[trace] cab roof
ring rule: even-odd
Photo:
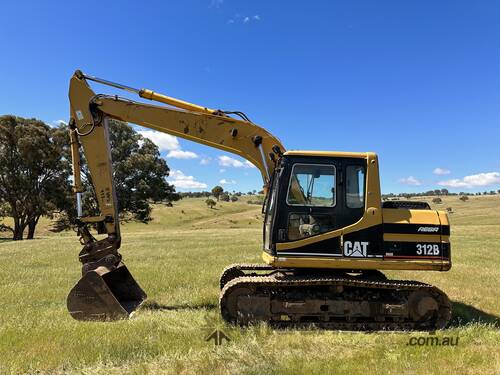
[[[300,150],[291,150],[286,152],[282,155],[287,156],[308,156],[329,157],[333,157],[356,158],[360,158],[367,159],[371,155],[375,156],[375,154],[371,152],[355,152],[333,151],[322,151]]]

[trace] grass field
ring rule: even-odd
[[[225,326],[218,319],[218,278],[222,268],[231,263],[260,261],[262,231],[260,207],[243,202],[223,203],[215,210],[208,209],[201,199],[184,199],[172,208],[158,207],[154,212],[154,221],[147,225],[131,223],[124,226],[122,251],[128,267],[149,296],[149,300],[130,320],[108,323],[74,321],[66,311],[65,302],[67,293],[79,277],[80,268],[77,259],[80,246],[74,233],[50,234],[41,224],[37,240],[0,243],[0,373],[46,373],[119,374],[124,373],[219,374],[306,374],[363,373],[414,374],[447,373],[500,374],[500,293],[499,288],[500,196],[479,196],[462,203],[455,197],[445,197],[439,208],[451,207],[453,269],[448,272],[389,272],[389,277],[419,280],[434,284],[447,293],[453,302],[454,314],[450,327],[435,334],[439,339],[459,337],[456,346],[408,346],[410,338],[431,337],[421,333],[360,333],[312,330],[274,330],[262,325],[240,330]],[[220,324],[232,341],[219,346],[204,340],[212,329]]]

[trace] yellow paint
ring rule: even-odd
[[[341,257],[323,258],[325,257],[274,257],[263,251],[262,257],[264,262],[278,268],[318,268],[349,269],[360,270],[367,269],[390,270],[423,270],[446,271],[451,268],[451,261],[436,259],[437,260],[391,259],[360,258],[352,259]]]
[[[449,221],[448,214],[444,211],[437,211],[441,225],[448,226],[449,226]]]
[[[140,97],[156,101],[186,110],[196,112],[210,114],[214,114],[216,111],[212,109],[204,107],[181,100],[161,94],[155,92],[151,90],[146,89],[142,89],[139,93]]]
[[[255,124],[222,115],[211,109],[143,89],[139,91],[139,96],[183,109],[179,110],[170,107],[144,104],[115,97],[103,96],[92,102],[106,118],[112,118],[132,123],[183,138],[242,156],[259,169],[266,184],[274,169],[274,163],[269,155],[275,146],[285,150],[280,141],[269,132]],[[71,79],[69,92],[71,116],[77,131],[70,131],[76,192],[81,190],[78,148],[80,143],[84,152],[97,196],[102,218],[110,215],[114,220],[105,222],[108,235],[115,235],[119,240],[119,221],[117,217],[108,135],[106,121],[95,123],[89,106],[96,96],[81,75],[75,74]],[[446,213],[427,210],[417,210],[381,209],[381,197],[378,159],[376,154],[371,152],[299,151],[289,151],[284,154],[290,156],[345,158],[361,159],[366,161],[365,212],[359,221],[341,229],[299,240],[275,245],[278,251],[294,249],[382,224],[383,219],[385,223],[408,223],[434,225],[449,223]],[[299,258],[273,257],[264,252],[264,261],[278,267],[303,267],[371,269],[417,269],[442,270],[449,269],[450,263],[437,260],[404,260],[344,258],[321,258],[309,257]],[[417,237],[438,242],[440,236],[424,234]],[[388,235],[383,238],[397,238],[401,241],[409,241],[411,236]],[[255,135],[262,138],[261,144],[264,161],[260,150],[253,142]]]
[[[212,114],[213,110],[155,93],[150,90],[141,90],[140,96],[185,109],[179,110],[164,106],[155,106],[108,96],[99,97],[94,103],[105,117],[112,118],[132,123],[190,140],[242,156],[258,168],[262,175],[265,186],[274,170],[274,163],[269,155],[275,145],[285,151],[280,141],[266,130],[252,123],[224,116]],[[76,73],[71,78],[69,91],[70,107],[70,115],[80,135],[74,131],[70,131],[72,145],[75,191],[81,191],[80,164],[78,156],[78,142],[82,145],[97,196],[98,203],[102,216],[109,216],[115,220],[105,223],[108,235],[119,237],[119,222],[117,218],[116,203],[112,174],[111,154],[106,121],[95,123],[89,107],[96,95],[81,75]],[[264,161],[260,150],[253,142],[254,136],[261,136]]]
[[[303,150],[291,150],[284,153],[285,156],[307,156],[330,157],[335,158],[341,157],[350,158],[367,159],[369,153],[365,152],[354,152],[332,151],[325,151]]]
[[[439,225],[441,224],[440,219],[436,211],[432,210],[420,210],[412,209],[408,210],[404,209],[382,209],[383,219],[384,223],[412,224]]]

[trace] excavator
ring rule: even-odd
[[[69,127],[77,217],[76,226],[83,248],[79,254],[83,275],[67,296],[67,307],[72,317],[78,320],[110,321],[129,318],[146,300],[146,295],[126,266],[119,251],[121,242],[118,208],[114,185],[108,128],[110,119],[120,120],[203,144],[238,155],[252,163],[261,173],[264,187],[262,264],[235,264],[224,269],[220,277],[219,305],[222,318],[229,323],[243,326],[263,322],[275,327],[293,327],[311,325],[326,329],[355,330],[433,330],[445,328],[451,317],[451,304],[446,294],[434,286],[418,281],[387,279],[384,270],[448,271],[451,267],[450,225],[446,212],[434,210],[425,202],[381,200],[378,156],[371,152],[303,151],[285,149],[279,139],[251,121],[243,112],[216,110],[193,104],[146,89],[138,89],[85,74],[78,69],[71,78],[69,90],[70,110]],[[81,153],[85,157],[100,212],[98,216],[84,216],[82,206]],[[95,94],[89,82],[107,85],[146,100],[137,101],[115,95]],[[95,228],[102,237],[92,235]]]

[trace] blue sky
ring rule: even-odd
[[[67,88],[70,76],[77,67],[90,74],[137,87],[143,87],[214,108],[243,110],[254,121],[277,135],[288,149],[375,151],[380,156],[382,191],[387,192],[418,191],[446,187],[453,191],[482,191],[500,188],[500,1],[245,1],[241,0],[157,1],[106,1],[64,2],[7,0],[2,3],[2,24],[0,32],[0,113],[39,118],[49,123],[68,118]],[[246,191],[261,188],[260,174],[240,159],[194,143],[153,134],[169,164],[179,187],[212,187],[223,180],[226,189]],[[101,87],[94,87],[101,92],[115,92]]]

